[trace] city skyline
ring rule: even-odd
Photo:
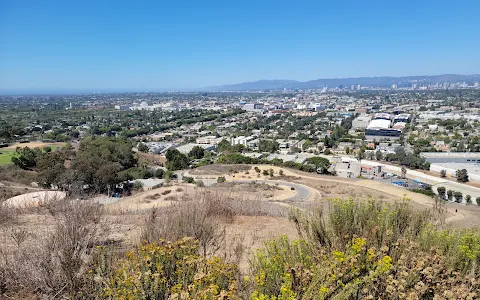
[[[325,3],[307,2],[295,6],[289,2],[261,2],[224,3],[219,1],[172,3],[143,2],[141,6],[133,3],[97,2],[67,3],[52,1],[20,3],[3,0],[0,4],[0,77],[0,90],[22,91],[102,90],[153,90],[194,89],[247,82],[263,79],[283,79],[303,81],[327,78],[452,74],[478,74],[480,69],[478,32],[480,21],[476,16],[480,3],[466,0],[462,6],[447,5],[446,1],[403,2],[401,6],[380,2],[358,3],[351,1]]]

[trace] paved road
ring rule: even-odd
[[[299,184],[289,182],[273,180],[245,180],[241,179],[243,180],[239,180],[229,181],[232,182],[251,183],[249,182],[263,183],[273,185],[277,184],[295,188],[296,195],[281,201],[301,202],[307,200],[310,196],[310,190],[306,186]]]

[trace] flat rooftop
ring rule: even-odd
[[[469,158],[480,159],[480,152],[421,152],[420,155],[426,158],[456,158],[454,157],[463,158]]]
[[[480,175],[480,164],[474,164],[454,163],[434,163],[430,165],[439,166],[443,168],[455,171],[461,169],[466,169],[468,174],[473,175]]]

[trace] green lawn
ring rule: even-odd
[[[14,150],[4,150],[0,149],[0,165],[6,165],[11,164],[11,157],[13,156]]]

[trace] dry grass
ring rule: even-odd
[[[106,227],[102,222],[103,210],[99,205],[82,201],[63,201],[51,203],[42,212],[47,215],[51,223],[40,236],[32,234],[24,227],[2,227],[4,240],[0,248],[0,286],[5,287],[0,292],[5,295],[28,291],[55,298],[60,295],[74,295],[76,290],[82,287],[84,283],[81,277],[89,258],[92,248],[96,245],[105,243]]]

